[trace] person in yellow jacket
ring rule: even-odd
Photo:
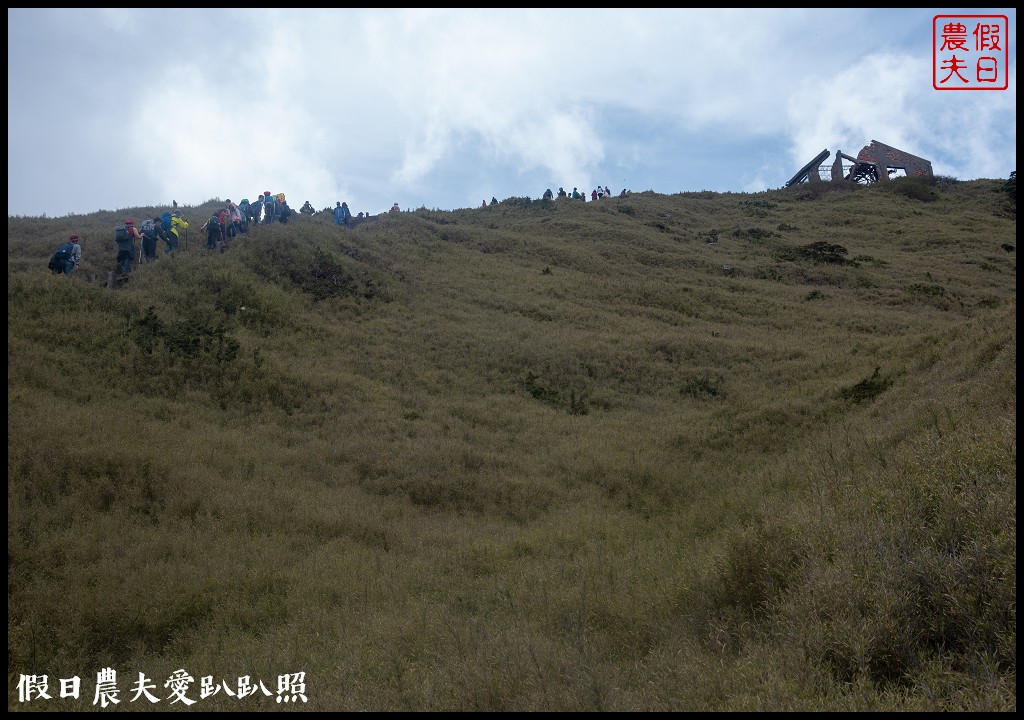
[[[171,228],[171,233],[176,240],[174,244],[175,249],[179,246],[178,242],[183,234],[187,238],[188,223],[177,210],[172,213]],[[168,254],[170,254],[170,250],[168,250]]]

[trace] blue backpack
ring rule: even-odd
[[[72,258],[73,249],[71,243],[62,243],[57,249],[55,253],[50,260],[47,267],[54,272],[64,272],[66,263]]]
[[[172,225],[172,217],[170,211],[165,211],[161,216],[161,225],[162,229],[166,232],[170,232]]]

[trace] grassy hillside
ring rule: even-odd
[[[8,554],[9,710],[92,710],[98,672],[116,669],[122,710],[177,709],[168,678],[184,669],[194,710],[924,711],[1015,710],[1016,308],[1015,202],[997,181],[924,183],[906,178],[867,187],[802,186],[758,194],[642,193],[590,203],[511,198],[489,208],[386,214],[347,231],[321,215],[253,230],[220,255],[206,250],[197,230],[217,203],[185,208],[190,250],[141,267],[117,290],[102,285],[115,257],[112,228],[122,217],[153,217],[162,207],[50,219],[8,218]],[[45,261],[69,231],[83,236],[83,271],[70,279],[48,273]],[[304,673],[306,703],[278,703],[278,677]],[[246,675],[270,694],[202,696],[203,677],[234,691]],[[18,700],[22,675],[48,676],[51,699]],[[59,678],[82,677],[81,698],[61,698]],[[158,702],[132,698],[141,672]]]

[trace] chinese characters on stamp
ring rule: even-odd
[[[1008,88],[1009,59],[1008,54],[1008,18],[1004,15],[936,15],[933,19],[933,87],[937,90],[1004,90]]]

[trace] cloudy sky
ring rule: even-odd
[[[540,197],[545,188],[630,190],[748,192],[779,188],[823,149],[854,155],[873,139],[930,160],[936,174],[966,179],[1008,177],[1016,168],[1016,26],[1014,9],[715,9],[576,9],[8,9],[8,215],[59,216],[140,206],[186,204],[284,192],[294,209],[307,199],[318,209],[346,200],[354,212],[380,213],[396,202],[404,209],[476,207],[492,197]],[[1008,90],[942,91],[933,89],[933,18],[938,14],[1008,16]]]

